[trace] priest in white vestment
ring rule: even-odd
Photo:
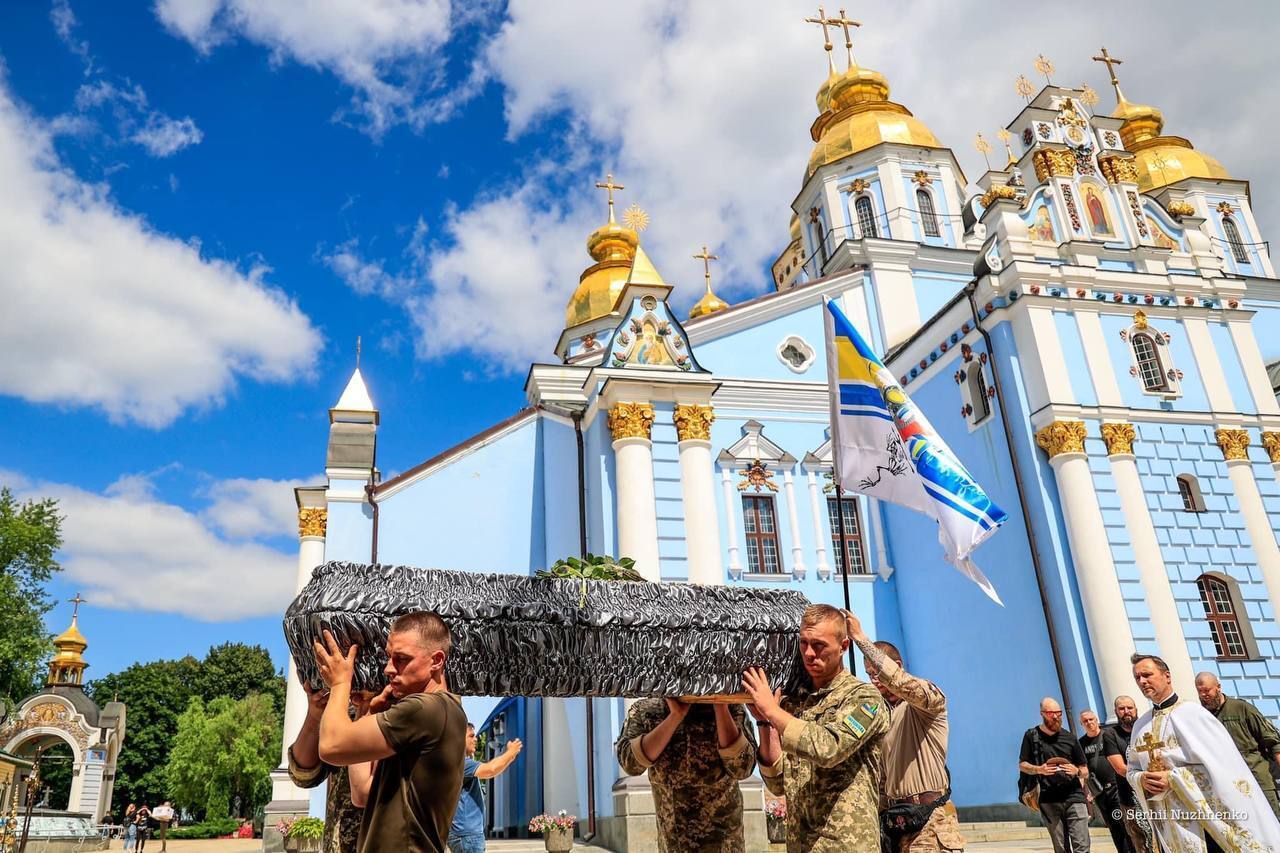
[[[1280,824],[1224,726],[1196,701],[1182,702],[1174,691],[1168,666],[1158,657],[1135,654],[1132,659],[1135,682],[1154,707],[1136,721],[1127,755],[1127,777],[1137,795],[1140,807],[1149,814],[1163,853],[1202,853],[1219,849],[1231,853],[1269,853],[1280,850]]]

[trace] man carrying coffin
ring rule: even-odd
[[[689,851],[714,851],[718,853],[743,853],[746,847],[742,820],[743,799],[737,782],[750,776],[756,765],[756,745],[753,730],[741,705],[707,704],[688,705],[672,698],[639,700],[631,706],[614,748],[620,765],[630,776],[647,772],[654,795],[660,853],[685,853]]]
[[[883,744],[890,725],[890,710],[875,687],[853,676],[842,663],[850,644],[844,613],[829,605],[819,604],[807,607],[801,620],[800,637],[801,658],[811,686],[794,696],[781,697],[780,690],[771,690],[766,672],[758,668],[748,669],[742,684],[753,700],[751,711],[760,724],[760,771],[766,786],[775,795],[785,794],[787,801],[787,853],[869,853],[880,848],[879,794]]]
[[[1223,725],[1196,701],[1184,702],[1173,692],[1169,668],[1161,658],[1137,653],[1132,658],[1134,678],[1140,691],[1152,702],[1153,708],[1137,720],[1128,753],[1127,775],[1159,839],[1161,849],[1172,851],[1222,850],[1231,853],[1280,851],[1280,825],[1263,793]]]

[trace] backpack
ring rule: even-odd
[[[1020,802],[1029,809],[1039,814],[1040,776],[1024,773],[1020,771],[1017,783]],[[1038,726],[1030,729],[1032,740],[1032,753],[1033,763],[1038,765],[1043,763],[1042,752],[1042,745]]]

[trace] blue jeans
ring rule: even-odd
[[[472,835],[450,836],[447,843],[450,853],[485,853],[486,848],[484,835],[480,834]]]

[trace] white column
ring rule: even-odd
[[[784,472],[784,495],[787,505],[792,543],[792,574],[798,580],[805,578],[806,570],[803,560],[803,552],[792,471],[789,469]]]
[[[714,418],[712,407],[699,405],[677,405],[673,417],[677,430],[684,513],[689,583],[721,584],[725,582],[716,509],[714,503],[713,463],[711,454],[710,425]]]
[[[1273,607],[1280,613],[1280,547],[1277,543],[1271,521],[1262,500],[1248,455],[1249,433],[1242,429],[1218,429],[1215,437],[1223,453],[1248,537],[1264,579]],[[1269,451],[1274,444],[1263,439]]]
[[[647,580],[657,581],[661,580],[652,449],[650,432],[654,417],[653,406],[647,403],[632,403],[622,402],[609,409],[609,424],[614,440],[612,444],[616,462],[617,522],[619,556],[635,559],[636,570]]]
[[[298,677],[296,665],[291,655],[288,666],[281,760],[280,766],[272,775],[273,790],[272,801],[309,799],[309,792],[294,785],[287,775],[288,749],[296,738],[306,717],[308,701]],[[299,551],[295,595],[308,583],[315,568],[324,562],[327,521],[327,509],[323,507],[306,507],[299,509]]]
[[[1132,449],[1136,435],[1133,425],[1125,423],[1103,424],[1101,428],[1122,509],[1130,535],[1144,595],[1148,604],[1159,654],[1169,665],[1176,689],[1186,696],[1194,689],[1194,670],[1181,624],[1180,618]]]
[[[728,468],[723,468],[721,473],[722,487],[726,519],[726,531],[728,543],[728,569],[730,576],[736,579],[742,575],[742,568],[739,557],[735,511],[735,491],[732,481],[732,471]]]
[[[1135,647],[1086,454],[1082,451],[1086,427],[1082,421],[1056,421],[1037,432],[1037,443],[1048,453],[1054,471],[1087,626],[1103,691],[1108,699],[1134,691],[1129,659]]]
[[[828,580],[833,572],[827,559],[826,536],[822,522],[825,515],[821,501],[819,484],[816,472],[811,470],[807,473],[814,533],[817,550],[817,572],[819,580]]]

